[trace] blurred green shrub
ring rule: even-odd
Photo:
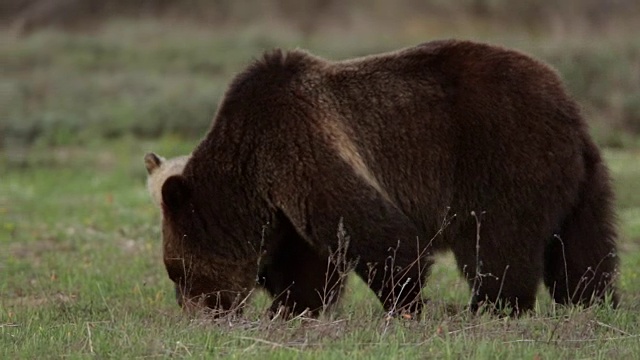
[[[170,134],[199,139],[206,132],[228,82],[235,72],[263,50],[276,46],[300,46],[300,41],[280,34],[267,36],[254,30],[219,32],[205,31],[196,27],[187,29],[140,21],[116,23],[96,36],[48,31],[17,40],[0,50],[0,148],[15,145],[29,145],[35,142],[50,144],[68,144],[88,142],[93,139],[124,136],[149,137]],[[523,50],[543,58],[559,70],[571,92],[585,109],[585,113],[596,129],[606,134],[603,141],[616,145],[621,143],[619,133],[640,135],[640,39],[632,34],[613,42],[585,38],[541,41],[537,48],[531,43]],[[370,40],[359,37],[335,40],[321,38],[311,47],[331,58],[344,58],[400,47],[397,41],[378,39],[373,35]]]
[[[628,128],[628,130],[636,134],[640,134],[640,90],[636,90],[636,92],[628,95],[624,101],[623,106],[623,112],[622,116],[623,122]]]
[[[45,89],[38,89],[38,84],[26,83],[21,85],[22,91],[13,95],[12,104],[7,109],[8,114],[2,116],[2,139],[0,143],[28,144],[38,140],[53,144],[61,145],[84,142],[96,137],[109,138],[130,135],[143,138],[148,137],[156,137],[164,133],[175,133],[190,137],[200,136],[208,127],[215,111],[217,100],[221,95],[220,83],[186,78],[175,78],[163,79],[132,76],[128,79],[119,78],[107,80],[98,76],[90,77],[67,76],[50,78]]]
[[[209,127],[219,101],[230,77],[234,71],[241,67],[260,51],[274,45],[260,37],[248,38],[233,33],[234,41],[222,37],[208,41],[204,39],[194,39],[183,33],[142,42],[136,41],[136,36],[146,36],[135,31],[136,24],[129,24],[134,28],[127,30],[134,38],[121,41],[116,37],[92,37],[59,33],[41,33],[6,48],[0,48],[0,57],[5,65],[0,72],[0,146],[28,145],[36,141],[51,144],[83,143],[96,138],[109,138],[122,136],[153,137],[168,133],[194,138],[201,137]]]
[[[594,122],[599,128],[608,128],[609,131],[640,135],[640,38],[631,37],[627,40],[610,43],[600,43],[596,44],[585,41],[569,42],[542,50],[540,56],[558,69],[566,82],[569,89],[585,109],[590,121]]]

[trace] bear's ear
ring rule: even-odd
[[[155,170],[159,168],[164,160],[165,159],[152,152],[145,154],[144,159],[146,169],[148,174],[152,174]]]
[[[185,178],[181,175],[174,175],[167,178],[163,184],[161,191],[163,207],[171,213],[178,211],[191,201],[191,189]]]

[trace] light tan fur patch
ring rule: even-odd
[[[147,153],[144,159],[148,175],[147,180],[147,189],[155,205],[161,208],[162,197],[161,192],[162,186],[167,178],[173,175],[180,174],[183,170],[186,163],[190,157],[190,155],[179,156],[174,158],[166,159],[154,153]]]
[[[330,141],[330,143],[338,153],[341,158],[350,165],[354,172],[368,184],[373,187],[376,191],[382,195],[385,200],[389,200],[389,196],[372,173],[365,163],[357,147],[353,142],[343,125],[337,122],[330,122],[325,124],[323,128]]]

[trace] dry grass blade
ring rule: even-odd
[[[252,337],[243,336],[239,336],[238,339],[254,341],[255,342],[264,344],[269,345],[275,348],[281,348],[294,351],[296,352],[300,352],[301,350],[294,347],[293,347],[283,344],[258,338]]]

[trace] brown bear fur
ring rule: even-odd
[[[231,309],[260,282],[275,298],[273,309],[282,303],[291,315],[309,309],[314,313],[339,299],[343,276],[334,276],[337,265],[328,261],[330,253],[339,248],[338,226],[341,221],[349,241],[345,257],[390,313],[421,311],[420,292],[436,251],[453,250],[459,269],[473,290],[472,310],[484,302],[502,308],[507,304],[518,313],[532,308],[541,278],[557,303],[589,304],[610,294],[614,307],[619,303],[613,282],[617,269],[613,200],[608,171],[575,102],[570,98],[556,73],[544,64],[518,52],[491,45],[452,40],[430,42],[393,52],[342,61],[329,61],[299,50],[269,52],[234,78],[221,103],[210,130],[195,149],[182,174],[169,177],[162,188],[164,260],[169,277],[181,287],[187,304],[201,303],[210,308]],[[328,288],[332,297],[322,299]]]

